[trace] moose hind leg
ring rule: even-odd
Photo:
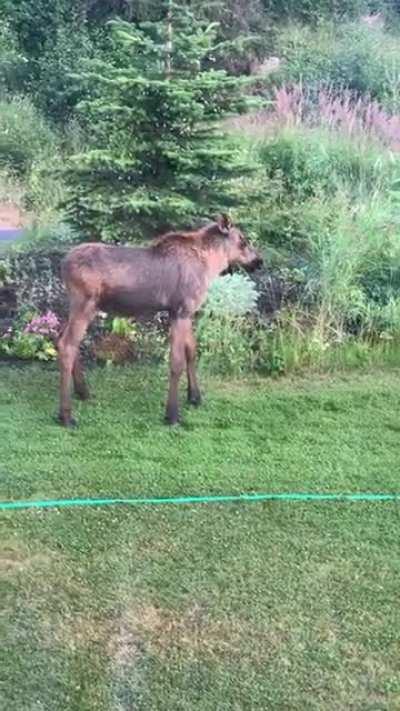
[[[70,391],[71,379],[77,357],[79,353],[79,346],[81,341],[84,336],[88,326],[95,314],[96,309],[94,302],[90,301],[71,309],[71,313],[68,324],[61,337],[58,345],[60,372],[60,404],[59,419],[60,423],[66,426],[75,424],[72,416],[71,395]]]
[[[185,347],[188,387],[188,402],[195,406],[199,406],[201,403],[201,395],[197,379],[196,370],[196,343],[192,327],[191,327],[187,334]]]
[[[169,388],[165,419],[168,424],[173,425],[179,423],[178,391],[180,379],[186,365],[186,357],[185,348],[187,329],[191,322],[187,319],[177,319],[172,322],[171,328],[170,347],[170,365]]]
[[[60,399],[59,420],[62,425],[67,426],[74,425],[75,422],[72,416],[72,412],[70,388],[72,372],[77,350],[77,348],[70,336],[70,330],[68,326],[60,340],[58,347],[59,353],[60,379]]]
[[[75,360],[72,372],[74,388],[74,391],[78,398],[84,401],[90,399],[90,393],[89,388],[85,379],[83,366],[81,357],[78,350]]]

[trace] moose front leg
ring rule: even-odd
[[[170,339],[170,363],[169,390],[165,418],[167,423],[171,425],[177,424],[179,420],[178,393],[180,378],[186,366],[186,343],[187,335],[191,328],[191,323],[190,319],[184,318],[179,318],[172,321]]]
[[[82,400],[89,400],[90,395],[89,389],[85,379],[83,366],[81,357],[78,350],[75,360],[72,372],[74,388],[75,394]]]
[[[58,345],[60,372],[60,403],[59,420],[62,425],[67,426],[75,424],[74,418],[72,417],[70,388],[71,380],[74,374],[74,380],[77,376],[77,372],[74,369],[79,361],[79,346],[86,332],[88,326],[95,316],[96,310],[96,306],[93,300],[76,299],[72,302],[69,320],[67,325],[59,341]]]
[[[195,406],[199,406],[201,403],[201,394],[197,380],[196,369],[196,341],[193,332],[193,326],[191,322],[186,338],[185,350],[187,370],[188,388],[188,402]]]

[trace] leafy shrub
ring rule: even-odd
[[[56,35],[51,37],[47,44],[45,49],[38,59],[37,66],[39,77],[35,84],[36,102],[45,113],[55,120],[65,125],[69,120],[76,105],[82,97],[82,88],[78,85],[73,75],[83,69],[84,62],[92,57],[95,52],[94,45],[85,28],[81,26],[73,31],[67,26],[62,26],[57,31]]]
[[[28,333],[15,334],[10,340],[3,337],[4,342],[1,346],[0,355],[17,358],[23,360],[29,360],[50,361],[56,359],[57,353],[54,344],[44,337]]]
[[[123,364],[134,360],[136,356],[136,351],[133,341],[126,337],[120,336],[116,333],[107,333],[96,340],[93,347],[93,352],[95,357],[98,361],[107,363],[108,364]]]
[[[41,226],[59,221],[61,216],[61,205],[66,199],[65,183],[60,176],[60,169],[63,164],[64,158],[60,137],[46,122],[38,110],[28,98],[16,97],[0,101],[0,189],[2,193],[7,192],[6,198],[18,206],[28,216],[29,221]]]
[[[285,196],[283,200],[275,202],[271,201],[265,204],[262,214],[258,216],[259,228],[259,241],[268,249],[270,265],[276,267],[305,268],[308,260],[310,240],[321,232],[325,233],[335,218],[332,202],[328,200],[322,195],[312,196],[307,200],[297,202]]]
[[[9,279],[9,267],[6,259],[0,259],[0,287],[2,287],[6,285]]]
[[[279,177],[285,192],[296,200],[303,200],[309,197],[322,194],[331,195],[344,186],[349,190],[370,192],[383,187],[389,187],[399,169],[400,164],[387,152],[372,142],[367,143],[355,137],[347,137],[335,131],[297,127],[284,129],[260,144],[260,160],[263,161],[268,179]]]
[[[399,237],[400,227],[397,223],[395,210],[388,200],[379,193],[366,201],[360,201],[355,205],[351,196],[338,193],[332,201],[330,223],[309,235],[306,257],[301,270],[304,278],[300,300],[301,308],[306,311],[310,323],[314,324],[314,333],[319,333],[317,341],[322,344],[341,341],[351,334],[369,337],[390,329],[393,335],[397,334],[396,310],[393,306],[400,294],[400,260]]]
[[[322,282],[327,283],[335,283],[351,274],[350,281],[355,277],[363,288],[375,282],[378,270],[382,267],[381,280],[393,284],[393,279],[397,277],[398,285],[400,260],[399,238],[400,226],[397,219],[395,206],[381,194],[377,193],[368,200],[358,202],[356,206],[352,204],[351,197],[341,196],[336,202],[337,217],[331,232],[312,244],[312,253],[324,267],[325,273]],[[385,264],[391,268],[383,269]]]
[[[221,315],[201,320],[198,331],[198,337],[201,366],[211,373],[239,375],[252,368],[251,328],[248,320],[243,317],[221,316]]]
[[[149,323],[143,324],[128,318],[118,317],[110,318],[105,316],[101,335],[94,341],[93,352],[95,358],[108,364],[121,364],[137,360],[142,360],[152,362],[158,362],[166,359],[167,349],[167,340],[159,319]]]
[[[236,273],[218,278],[214,281],[209,290],[207,299],[199,319],[197,332],[202,366],[211,372],[239,374],[253,367],[253,338],[254,334],[250,319],[245,316],[255,310],[258,296],[255,285],[248,277],[241,274]]]
[[[400,64],[400,52],[398,39],[376,28],[373,29],[359,22],[334,24],[330,23],[323,23],[317,26],[290,25],[283,29],[279,37],[277,51],[278,55],[284,59],[277,81],[293,83],[301,82],[309,86],[326,86],[340,90],[347,88],[359,95],[367,95],[389,104],[397,103],[398,79]]]
[[[4,168],[0,168],[0,203],[10,206],[13,213],[13,223],[17,215],[21,217],[25,209],[25,203],[26,187],[21,179],[17,178]]]
[[[312,25],[322,18],[334,16],[358,16],[360,12],[368,8],[368,3],[364,0],[338,0],[263,0],[263,2],[266,12],[277,20],[286,20],[296,18]]]
[[[265,183],[259,187],[259,193],[263,192],[263,200],[248,203],[248,207],[243,213],[243,221],[256,236],[257,241],[267,249],[269,265],[301,269],[306,283],[313,268],[312,253],[316,244],[335,232],[339,217],[348,214],[345,235],[352,232],[352,219],[360,206],[360,213],[365,213],[365,204],[376,207],[382,199],[387,211],[387,221],[393,224],[394,204],[398,197],[400,163],[398,157],[360,128],[360,132],[353,135],[343,134],[339,128],[325,129],[318,125],[314,127],[303,123],[301,115],[298,124],[287,126],[282,122],[269,124],[269,134],[265,133],[263,138],[256,136],[254,143],[260,162],[264,167],[264,178],[259,172],[256,179]],[[263,122],[268,122],[268,115]]]
[[[31,213],[35,232],[42,234],[59,231],[60,236],[64,235],[64,242],[68,232],[71,235],[78,232],[65,223],[65,212],[62,207],[67,197],[67,189],[64,181],[60,175],[59,169],[63,159],[62,153],[56,153],[33,163],[30,171],[26,178],[24,200],[25,208]]]
[[[52,157],[45,157],[32,163],[26,174],[22,176],[17,176],[9,169],[0,168],[0,201],[10,204],[15,211],[19,212],[20,218],[20,223],[27,226],[25,230],[29,243],[35,238],[42,239],[42,246],[51,232],[51,242],[58,230],[64,242],[68,231],[72,235],[73,229],[63,221],[63,212],[61,206],[66,196],[65,184],[57,174],[57,165],[62,161],[62,156],[57,154]]]
[[[160,318],[156,318],[153,322],[144,324],[136,323],[136,334],[135,341],[137,348],[137,354],[139,359],[145,362],[157,362],[155,363],[165,362],[168,358],[168,342],[167,331],[164,324]]]
[[[55,219],[58,215],[53,215],[54,219],[48,220],[42,224],[42,220],[37,220],[36,224],[24,230],[23,239],[21,243],[21,258],[22,252],[31,252],[33,259],[35,254],[50,252],[53,249],[63,251],[68,247],[82,240],[82,235],[68,223],[63,222]],[[46,216],[50,217],[49,212]]]
[[[203,315],[209,314],[214,316],[225,315],[233,316],[246,314],[255,310],[258,296],[254,282],[248,277],[239,273],[235,273],[219,277],[213,281],[209,288],[206,302],[203,308]]]
[[[46,155],[54,154],[56,150],[56,136],[29,99],[19,97],[0,101],[0,166],[6,167],[13,172],[21,175],[26,174],[33,164]]]
[[[54,344],[60,329],[60,323],[56,315],[50,311],[42,315],[29,313],[29,311],[24,314],[20,314],[18,321],[4,334],[0,340],[0,356],[12,357],[24,360],[34,360],[47,361],[54,360],[57,356],[57,352]]]
[[[8,23],[4,20],[0,21],[0,89],[4,92],[21,92],[26,80],[28,61],[19,48],[17,40]]]
[[[275,363],[278,353],[278,366],[271,366],[273,371],[279,371],[279,363],[291,362],[293,368],[297,356],[303,364],[329,361],[326,352],[353,337],[370,339],[397,338],[399,333],[398,302],[400,295],[400,224],[397,216],[399,160],[380,144],[367,140],[367,133],[360,129],[360,135],[344,136],[336,128],[328,131],[304,125],[300,124],[281,128],[275,125],[269,137],[256,142],[269,179],[275,187],[264,204],[253,208],[257,216],[258,238],[268,249],[270,263],[287,266],[298,275],[296,292],[303,321],[300,331],[308,335],[297,338],[298,332],[279,320],[275,336],[277,347],[274,354],[267,349],[269,363]],[[284,338],[288,350],[282,355],[280,335]]]

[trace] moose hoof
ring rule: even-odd
[[[176,412],[171,413],[167,412],[164,420],[165,424],[169,426],[175,426],[180,424],[180,421],[178,413]]]
[[[57,420],[60,425],[67,428],[73,428],[77,426],[77,421],[70,415],[59,413]]]
[[[202,400],[201,395],[199,391],[188,392],[188,400],[189,404],[195,406],[193,407],[197,407],[201,405]]]
[[[75,393],[78,399],[80,399],[82,401],[86,401],[92,398],[91,397],[89,390],[90,389],[82,388],[82,389],[76,390]]]

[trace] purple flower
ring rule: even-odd
[[[400,151],[400,114],[393,114],[369,97],[358,98],[349,90],[338,91],[333,88],[321,86],[316,95],[303,85],[275,87],[273,107],[269,109],[263,109],[257,113],[231,120],[228,124],[257,136],[269,136],[277,126],[285,126],[323,127],[347,136],[365,136],[373,139],[394,151]]]
[[[25,326],[24,333],[30,333],[50,338],[55,337],[59,334],[60,326],[60,322],[56,314],[52,311],[48,311],[45,314],[35,317]]]

